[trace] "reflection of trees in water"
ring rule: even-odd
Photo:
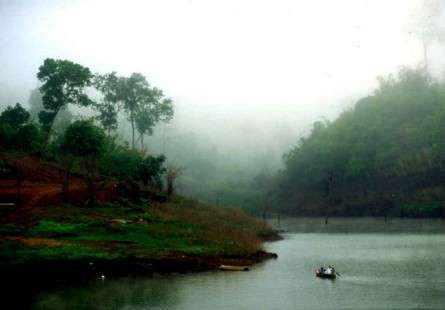
[[[65,287],[42,294],[37,299],[34,309],[132,309],[147,308],[152,309],[163,308],[177,304],[179,300],[178,287],[175,283],[175,278],[168,277],[163,279],[149,278],[129,278],[101,281],[99,280],[83,287]]]

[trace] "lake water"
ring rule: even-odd
[[[32,306],[36,309],[243,309],[438,309],[445,309],[445,222],[440,220],[389,220],[387,224],[381,219],[331,219],[327,228],[321,219],[288,219],[271,222],[286,231],[284,240],[267,244],[267,250],[278,253],[279,258],[256,265],[248,272],[210,272],[182,275],[159,275],[147,278],[128,278],[97,280],[80,287],[60,287],[39,292],[32,297]],[[333,264],[341,275],[336,281],[314,278],[314,269],[319,266]]]

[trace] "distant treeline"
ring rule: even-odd
[[[359,100],[354,107],[344,112],[334,122],[322,121],[315,123],[309,136],[300,139],[296,146],[284,156],[285,168],[265,185],[274,198],[274,203],[269,206],[290,213],[310,215],[345,215],[358,216],[362,215],[395,216],[442,216],[445,205],[445,81],[434,79],[422,70],[405,69],[397,75],[379,79],[379,85],[373,94]]]

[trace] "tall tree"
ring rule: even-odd
[[[108,135],[110,135],[112,130],[115,130],[118,126],[118,122],[117,117],[119,109],[120,98],[119,97],[119,78],[116,74],[116,72],[113,72],[102,75],[98,74],[94,76],[94,84],[97,89],[102,93],[102,99],[94,103],[94,108],[99,114],[97,117],[103,128],[107,131]]]
[[[75,104],[83,106],[87,106],[91,105],[92,101],[85,92],[85,88],[91,85],[92,74],[88,68],[67,60],[61,60],[48,58],[44,61],[43,65],[39,67],[39,71],[37,75],[38,79],[43,83],[39,89],[42,94],[42,99],[44,110],[39,113],[39,119],[46,134],[46,141],[48,140],[54,121],[58,113],[61,109],[69,104]]]
[[[135,136],[136,130],[139,132],[141,140],[141,146],[143,149],[143,135],[147,133],[152,133],[153,127],[160,121],[169,121],[173,115],[173,107],[171,99],[165,98],[161,90],[156,88],[151,88],[145,77],[139,73],[133,73],[129,78],[123,77],[119,78],[117,98],[122,103],[124,111],[127,113],[127,118],[131,124],[132,134],[132,148],[135,148]]]
[[[135,122],[137,130],[140,136],[139,137],[141,145],[141,151],[145,150],[144,149],[144,135],[147,134],[152,135],[154,126],[160,121],[167,122],[171,120],[173,116],[173,107],[172,100],[168,98],[164,98],[163,91],[155,87],[148,91],[147,97],[142,101],[138,107],[138,112],[135,118]]]
[[[149,96],[149,85],[146,79],[142,74],[138,73],[134,73],[129,77],[123,77],[119,78],[119,98],[123,105],[124,110],[127,114],[127,118],[131,125],[132,133],[132,138],[131,142],[132,148],[135,148],[135,141],[136,119],[140,103],[147,100]]]
[[[30,108],[29,111],[33,122],[35,121],[39,121],[39,116],[40,112],[45,111],[42,100],[42,95],[40,92],[39,88],[36,88],[31,91],[28,101],[28,104]],[[52,132],[64,132],[67,126],[72,122],[73,116],[69,109],[67,105],[66,105],[60,109],[58,113],[55,117],[52,126]],[[46,112],[50,112],[47,109]]]

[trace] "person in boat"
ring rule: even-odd
[[[332,266],[329,265],[325,272],[325,274],[331,275],[332,273],[333,275],[333,270]]]
[[[320,274],[321,273],[324,273],[325,271],[324,267],[322,265],[319,269]]]

